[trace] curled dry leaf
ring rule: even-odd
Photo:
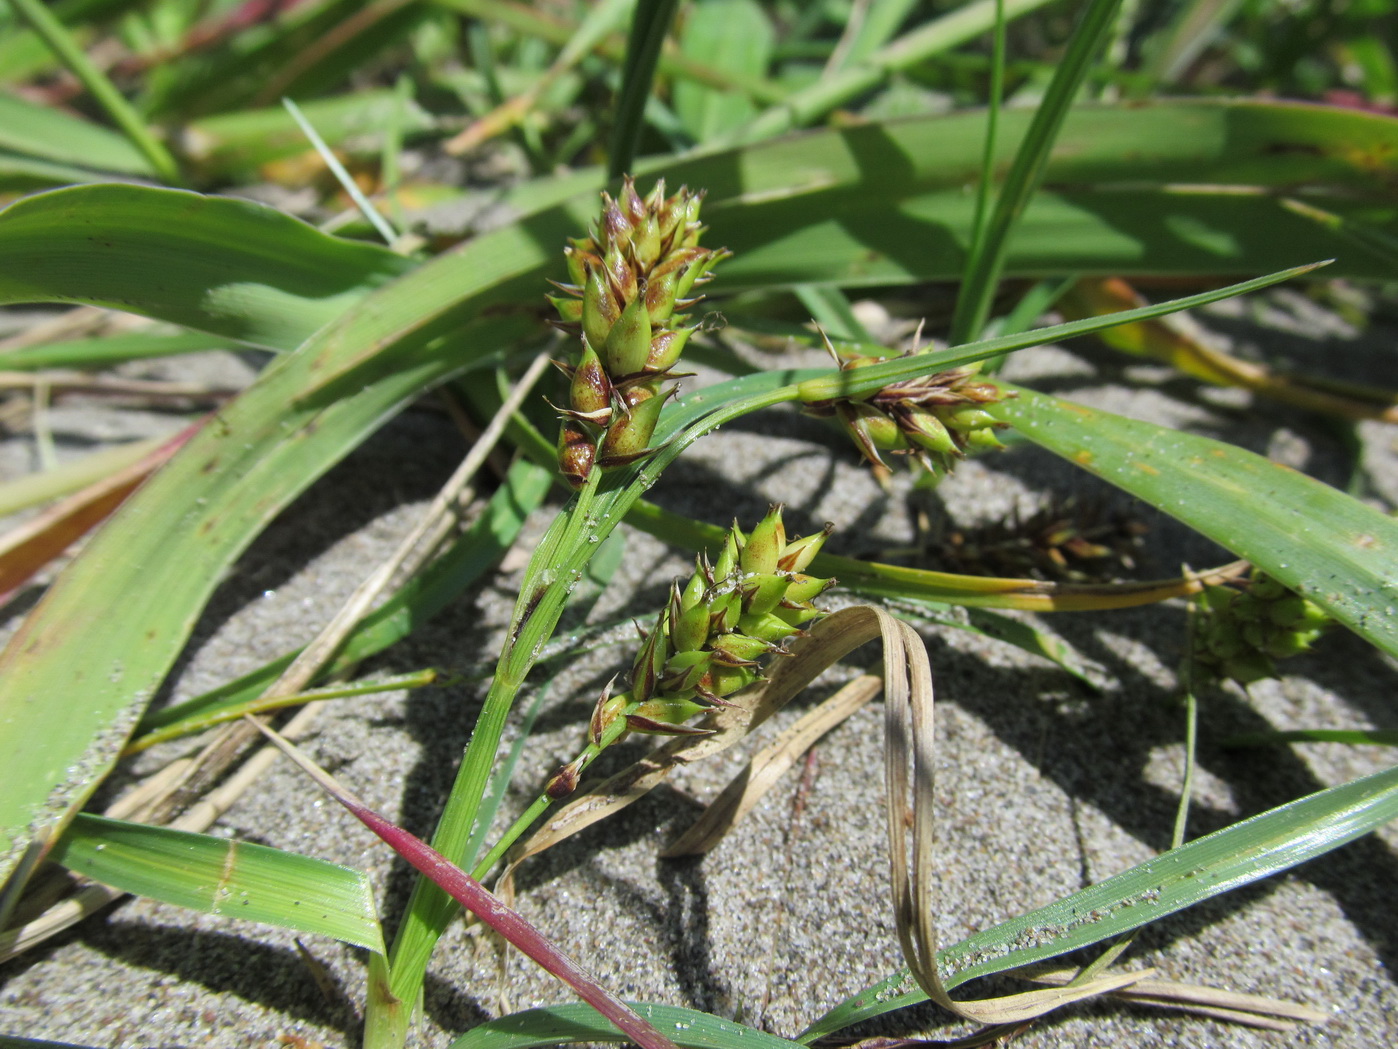
[[[952,1000],[942,985],[936,962],[933,832],[933,684],[926,648],[914,629],[878,607],[863,605],[843,609],[819,621],[806,637],[793,642],[790,658],[778,662],[765,686],[749,695],[747,702],[720,709],[712,715],[713,735],[675,739],[563,806],[540,830],[517,846],[496,890],[507,900],[513,893],[513,873],[519,864],[633,802],[664,780],[674,767],[728,749],[783,706],[825,670],[868,641],[882,638],[886,707],[888,807],[893,899],[900,942],[909,967],[927,995],[943,1008],[966,1019],[987,1024],[1012,1023],[1036,1017],[1067,1003],[1124,988],[1151,974],[1149,970],[1104,977],[1075,986],[1049,987],[994,999],[960,1002]],[[910,756],[913,768],[913,864],[909,866],[905,824]]]

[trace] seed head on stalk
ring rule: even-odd
[[[644,199],[636,193],[634,181],[628,176],[617,199],[603,193],[604,210],[591,236],[572,240],[565,252],[571,283],[554,285],[564,294],[549,297],[561,318],[558,326],[581,337],[578,358],[560,365],[570,379],[568,405],[558,409],[562,420],[559,442],[559,469],[572,486],[580,489],[595,466],[604,469],[633,463],[652,453],[649,444],[663,404],[676,390],[663,384],[680,376],[672,370],[695,327],[680,312],[700,301],[690,293],[729,252],[699,247],[701,194],[683,189],[667,199],[662,179]]]
[[[706,734],[707,729],[684,724],[699,715],[734,702],[729,697],[763,679],[762,660],[784,652],[783,641],[804,634],[802,627],[822,614],[813,601],[836,581],[804,573],[833,528],[788,541],[778,504],[745,536],[735,522],[713,564],[701,554],[686,585],[672,584],[670,598],[643,639],[632,666],[630,690],[613,695],[609,684],[596,704],[589,724],[587,749],[553,776],[546,790],[552,797],[563,797],[575,788],[583,769],[605,748],[628,732],[680,735]]]
[[[893,383],[860,398],[838,398],[806,402],[805,410],[813,416],[837,418],[867,460],[877,466],[886,466],[880,452],[911,456],[934,476],[948,473],[969,449],[985,450],[1002,448],[995,431],[1005,427],[980,406],[1005,399],[1006,394],[993,384],[977,380],[978,368],[960,368]],[[825,345],[843,371],[884,363],[891,358],[867,356],[841,358],[827,338]],[[904,353],[905,357],[929,352],[930,346]]]
[[[1275,660],[1304,652],[1335,624],[1321,607],[1287,588],[1277,580],[1254,567],[1249,579],[1236,586],[1207,586],[1197,598],[1191,622],[1193,635],[1191,652],[1196,666],[1213,680],[1232,679],[1244,685],[1276,675]]]

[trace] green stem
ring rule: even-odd
[[[9,0],[12,6],[20,17],[29,23],[36,33],[77,78],[145,156],[161,179],[171,184],[180,182],[179,169],[173,157],[150,131],[144,122],[112,83],[90,60],[65,27],[40,0]]]
[[[963,280],[963,292],[956,309],[957,330],[977,334],[985,328],[1013,229],[1040,183],[1054,143],[1091,64],[1113,27],[1121,0],[1096,0],[1088,7],[1018,149],[977,254],[970,260]]]
[[[557,799],[543,792],[516,820],[472,871],[472,877],[480,881],[486,877],[496,864],[515,843]],[[626,714],[633,713],[640,703],[632,700],[624,710],[607,725],[599,741],[589,743],[587,747],[571,764],[576,764],[579,775],[586,770],[606,748],[619,740],[627,730]]]

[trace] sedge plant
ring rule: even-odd
[[[1329,632],[1394,655],[1394,523],[1370,503],[1212,437],[1079,404],[980,366],[1044,344],[1101,332],[1119,348],[1307,410],[1382,422],[1393,401],[1380,377],[1350,385],[1258,368],[1163,327],[1165,317],[1292,280],[1338,312],[1383,302],[1398,257],[1391,183],[1398,127],[1379,104],[1362,108],[1194,97],[1140,103],[1151,90],[1214,93],[1234,75],[1280,91],[1322,94],[1358,74],[1378,104],[1391,92],[1391,43],[1345,16],[1324,24],[1250,8],[1201,24],[1187,9],[1158,25],[1098,1],[1069,16],[1038,0],[971,3],[910,26],[906,3],[859,4],[860,19],[740,0],[673,5],[597,4],[552,16],[507,4],[296,4],[264,20],[248,7],[167,3],[5,7],[0,76],[23,89],[1,95],[0,186],[15,199],[0,216],[0,300],[90,307],[5,353],[44,444],[50,399],[102,384],[59,372],[227,346],[271,352],[271,363],[236,397],[219,390],[178,435],[10,493],[11,505],[65,495],[0,553],[5,591],[18,594],[58,551],[110,516],[22,621],[0,661],[0,949],[18,953],[127,892],[343,940],[368,951],[364,1043],[385,1049],[407,1043],[439,940],[465,905],[494,910],[480,885],[543,824],[583,825],[593,763],[625,737],[664,736],[654,768],[732,745],[815,673],[820,656],[882,639],[894,768],[912,762],[913,843],[891,895],[908,970],[889,973],[783,1038],[697,1010],[650,1002],[635,1014],[680,1045],[803,1044],[927,998],[994,1025],[1114,985],[1147,1001],[1166,992],[1129,966],[1039,975],[1073,985],[1020,1010],[947,998],[962,983],[1089,946],[1331,850],[1393,818],[1398,785],[1388,768],[1295,787],[1191,842],[1178,826],[1163,855],[1060,888],[1058,900],[939,946],[930,901],[930,701],[918,638],[878,609],[817,614],[828,579],[921,623],[998,638],[1087,677],[1072,646],[1014,611],[1093,613],[1192,596],[1188,770],[1209,704],[1266,702],[1261,680]],[[369,877],[322,860],[208,835],[175,788],[154,800],[120,799],[104,817],[84,810],[123,756],[298,699],[342,702],[372,686],[336,682],[466,594],[515,541],[553,489],[564,498],[534,549],[431,846],[396,840],[443,880],[419,879],[387,942]],[[849,519],[824,532],[788,540],[780,511],[731,526],[728,512],[686,518],[665,507],[674,461],[721,425],[780,426],[780,405],[834,422],[826,443],[809,420],[799,439],[843,472],[861,455],[880,469],[905,462],[953,493],[970,458],[1030,444],[1169,514],[1247,563],[1147,580],[1089,583],[954,573],[873,553]],[[540,351],[559,358],[567,379],[547,397],[521,393],[494,429],[514,456],[463,531],[440,519],[425,529],[445,545],[307,657],[290,652],[200,695],[153,708],[219,581],[272,519],[391,416],[439,387],[451,414],[487,416]],[[636,655],[616,660],[619,686],[573,706],[568,744],[544,758],[536,740],[502,744],[564,645],[549,646],[617,530],[634,524],[700,556],[656,607],[629,607],[642,625]],[[371,215],[320,212],[332,233],[244,199],[183,191],[306,179],[305,140],[278,99],[287,95],[355,179],[399,226],[417,203],[471,204],[462,189],[400,165],[400,145],[482,150],[516,168],[479,228],[419,226],[378,247]],[[584,988],[586,1002],[508,1015],[462,1036],[462,1049],[621,1037],[608,998]],[[959,280],[955,301],[910,348],[853,299]],[[1273,1024],[1313,1018],[1303,1007],[1187,1001]],[[1013,28],[1024,21],[1058,50],[1011,60]],[[1261,58],[1231,35],[1276,29],[1291,43]],[[711,276],[728,324],[720,344],[697,292]],[[234,729],[217,746],[175,757],[213,779],[210,753],[236,750]],[[155,322],[128,331],[98,314],[115,306]],[[595,103],[619,83],[625,96],[614,124]],[[121,390],[148,405],[170,393],[140,382]],[[385,683],[414,688],[440,678],[415,668]],[[526,803],[510,808],[510,772],[529,783]],[[587,149],[610,144],[610,181]],[[56,865],[95,880],[64,889]],[[541,344],[547,308],[565,334]],[[1059,299],[1065,323],[1034,328]],[[111,28],[99,63],[83,49]],[[997,106],[1018,91],[1038,108]],[[310,194],[335,211],[334,187]]]

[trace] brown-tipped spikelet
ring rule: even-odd
[[[688,583],[672,587],[670,599],[645,637],[633,663],[631,691],[612,696],[609,685],[596,704],[589,725],[589,749],[550,779],[549,793],[555,797],[576,783],[578,773],[597,753],[629,731],[677,735],[703,734],[707,730],[683,724],[698,715],[733,703],[728,697],[763,679],[762,660],[782,651],[781,642],[805,632],[800,628],[822,614],[812,602],[835,582],[803,573],[831,531],[831,526],[813,535],[787,541],[779,507],[775,505],[747,536],[734,524],[714,565],[701,556]]]
[[[837,418],[865,458],[874,465],[885,466],[881,451],[911,456],[933,475],[948,473],[968,449],[984,450],[1002,447],[995,432],[1004,426],[978,405],[1000,401],[1007,395],[993,384],[977,380],[975,369],[963,368],[896,382],[863,397],[806,401],[806,411],[815,416]],[[891,358],[867,357],[841,358],[827,340],[826,345],[844,372],[881,363]],[[912,356],[929,351],[925,348],[902,355]]]
[[[560,326],[580,336],[579,358],[562,366],[570,378],[569,405],[559,411],[564,423],[559,445],[560,470],[574,488],[582,487],[593,468],[621,467],[645,457],[662,407],[675,388],[662,388],[694,329],[680,312],[700,301],[690,293],[709,277],[711,268],[729,253],[699,247],[701,194],[682,189],[667,199],[662,180],[642,199],[628,176],[617,200],[603,193],[604,211],[591,237],[573,240],[565,252],[571,283],[556,285],[565,294],[549,298],[560,314]]]

